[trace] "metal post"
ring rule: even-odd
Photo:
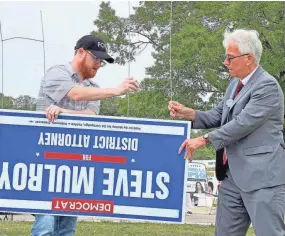
[[[3,70],[1,70],[2,88],[1,87],[2,95],[2,100],[1,98],[2,102],[1,100],[2,107],[1,107],[3,110],[4,100],[4,89],[3,91],[4,83],[4,54],[3,50],[4,50],[3,44],[2,29],[1,24],[1,20],[0,23],[0,29],[1,45],[1,69]]]
[[[5,41],[7,41],[17,39],[21,39],[28,40],[32,41],[39,42],[43,43],[43,55],[44,59],[43,64],[44,75],[45,73],[45,69],[46,65],[45,58],[45,49],[44,34],[43,21],[42,17],[42,13],[40,10],[41,22],[42,36],[42,40],[35,39],[31,38],[21,37],[13,37],[5,39],[3,39],[3,37],[1,25],[1,20],[0,23],[0,28],[1,46],[1,66],[2,72],[1,70],[2,84],[2,90],[1,88],[2,96],[2,110],[4,107],[4,54],[3,49],[4,51],[4,46],[3,46]]]

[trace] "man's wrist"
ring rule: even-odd
[[[62,108],[60,112],[61,113],[68,113],[68,110],[63,108]]]
[[[121,96],[121,92],[119,88],[114,88],[112,89],[111,90],[111,95],[114,96]]]
[[[207,145],[209,142],[209,137],[208,133],[207,133],[203,135],[203,139],[204,139]]]
[[[187,114],[187,118],[191,120],[192,121],[196,120],[195,119],[195,110],[191,108],[187,108],[188,110]]]

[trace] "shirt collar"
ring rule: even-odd
[[[244,86],[248,83],[249,80],[257,69],[258,67],[257,65],[256,68],[248,75],[243,79],[241,81]]]
[[[69,74],[71,75],[69,76],[73,76],[76,75],[77,77],[77,73],[73,70],[71,62],[70,62],[65,65]]]
[[[66,66],[67,70],[71,77],[79,83],[80,80],[78,74],[73,70],[71,62],[67,63]],[[90,79],[85,79],[82,83],[87,86],[89,86],[92,82],[91,83]]]

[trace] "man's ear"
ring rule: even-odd
[[[248,66],[255,63],[255,61],[254,57],[250,54],[248,57],[246,65],[247,64]]]
[[[77,52],[76,55],[80,58],[84,57],[85,53],[86,53],[84,49],[83,48],[79,48],[78,50],[77,48]]]

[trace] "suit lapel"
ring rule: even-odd
[[[223,113],[222,120],[221,124],[223,125],[226,121],[226,119],[228,115],[229,109],[231,106],[233,102],[233,98],[234,96],[235,90],[239,81],[239,79],[235,79],[235,81],[232,81],[231,86],[229,86],[227,94],[225,96],[225,102],[226,106],[224,106],[224,107]]]
[[[263,70],[261,66],[260,65],[249,80],[247,84],[246,84],[235,98],[232,103],[228,110],[228,112],[232,109],[238,100],[240,100],[240,99],[249,89],[256,80],[263,72]],[[237,84],[234,88],[235,88],[234,91],[235,92]]]

